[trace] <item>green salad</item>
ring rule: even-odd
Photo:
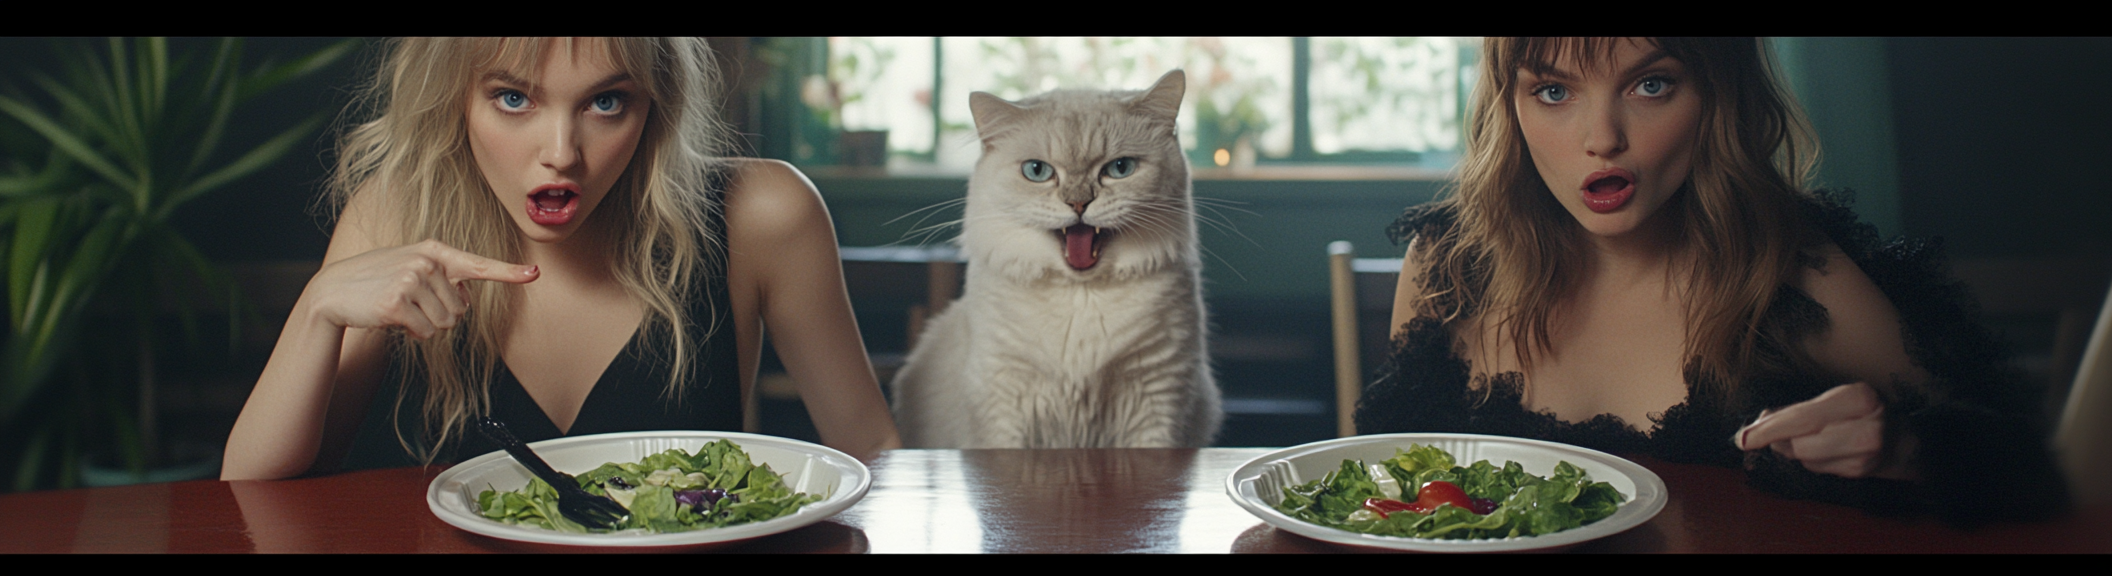
[[[1485,459],[1461,468],[1450,454],[1433,446],[1414,445],[1377,465],[1346,459],[1340,469],[1303,485],[1287,487],[1275,509],[1306,522],[1355,532],[1391,536],[1450,540],[1495,539],[1549,534],[1590,524],[1612,515],[1627,498],[1606,482],[1593,482],[1583,470],[1561,461],[1551,477],[1544,478],[1525,472],[1517,462],[1509,462],[1499,468]]]
[[[637,463],[609,463],[575,477],[583,489],[592,494],[608,496],[630,510],[630,521],[610,531],[641,530],[660,533],[677,532],[758,522],[789,515],[808,503],[819,501],[823,496],[793,492],[767,464],[755,465],[747,453],[731,440],[717,440],[703,446],[693,455],[677,448],[652,455]],[[596,532],[567,519],[559,512],[557,491],[539,479],[533,479],[523,490],[508,492],[487,490],[479,494],[478,503],[482,516],[505,523],[569,532]]]

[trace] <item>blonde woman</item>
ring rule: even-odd
[[[1878,243],[1875,232],[1829,196],[1802,189],[1813,152],[1807,125],[1769,70],[1766,45],[1755,39],[1507,38],[1487,40],[1466,158],[1450,195],[1404,214],[1390,232],[1409,244],[1394,308],[1395,350],[1389,370],[1366,390],[1355,417],[1361,432],[1453,431],[1531,437],[1669,460],[1746,467],[1754,484],[1786,493],[1891,510],[1925,510],[1958,520],[2056,515],[2068,501],[2047,449],[2037,396],[2009,369],[1999,345],[1969,317],[1962,288],[1941,276],[1938,246],[1925,242]],[[1975,497],[1999,488],[2001,500]]]
[[[465,425],[480,415],[495,415],[529,441],[561,435],[670,428],[739,430],[743,395],[753,383],[764,327],[797,383],[825,443],[856,455],[899,446],[894,426],[863,349],[845,292],[832,226],[812,183],[783,162],[721,158],[725,128],[716,115],[715,74],[709,49],[701,39],[414,39],[392,40],[359,110],[370,116],[345,134],[330,188],[339,218],[322,268],[306,287],[229,439],[222,479],[283,478],[338,468],[350,451],[408,463],[456,460],[494,449]]]

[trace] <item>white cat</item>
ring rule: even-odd
[[[1012,103],[979,91],[969,98],[984,150],[970,181],[959,242],[969,261],[962,298],[929,323],[893,384],[896,417],[907,446],[966,448],[1197,447],[1210,443],[1222,421],[1221,400],[1207,361],[1206,326],[1189,168],[1177,140],[1175,121],[1185,87],[1185,73],[1175,69],[1146,91],[1058,91]]]

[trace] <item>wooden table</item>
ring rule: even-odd
[[[1276,530],[1232,503],[1222,488],[1232,469],[1269,449],[1201,449],[1197,450],[899,450],[872,461],[874,484],[864,501],[832,519],[806,528],[713,550],[734,552],[1041,553],[1171,552],[1181,553],[1354,551]],[[423,494],[440,469],[403,468],[285,481],[205,481],[0,495],[0,553],[127,552],[499,552],[538,550],[457,530],[429,513]],[[1578,552],[2112,552],[2112,506],[2097,506],[2048,523],[2000,524],[1962,532],[1929,519],[1884,518],[1829,504],[1790,500],[1748,488],[1736,470],[1637,459],[1666,481],[1671,499],[1662,513],[1646,525],[1572,549]]]

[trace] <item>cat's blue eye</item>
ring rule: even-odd
[[[496,95],[497,100],[501,108],[510,111],[522,111],[528,106],[529,102],[528,98],[522,93],[518,91],[508,89],[502,91]]]
[[[1133,174],[1137,167],[1138,162],[1135,158],[1123,157],[1108,163],[1103,169],[1103,173],[1108,177],[1117,179],[1127,177]]]
[[[590,109],[595,112],[607,115],[612,115],[622,112],[624,101],[623,95],[612,93],[597,95],[590,103]]]
[[[1046,182],[1054,176],[1054,170],[1053,166],[1046,162],[1038,160],[1027,160],[1022,165],[1022,173],[1029,180],[1035,182]]]

